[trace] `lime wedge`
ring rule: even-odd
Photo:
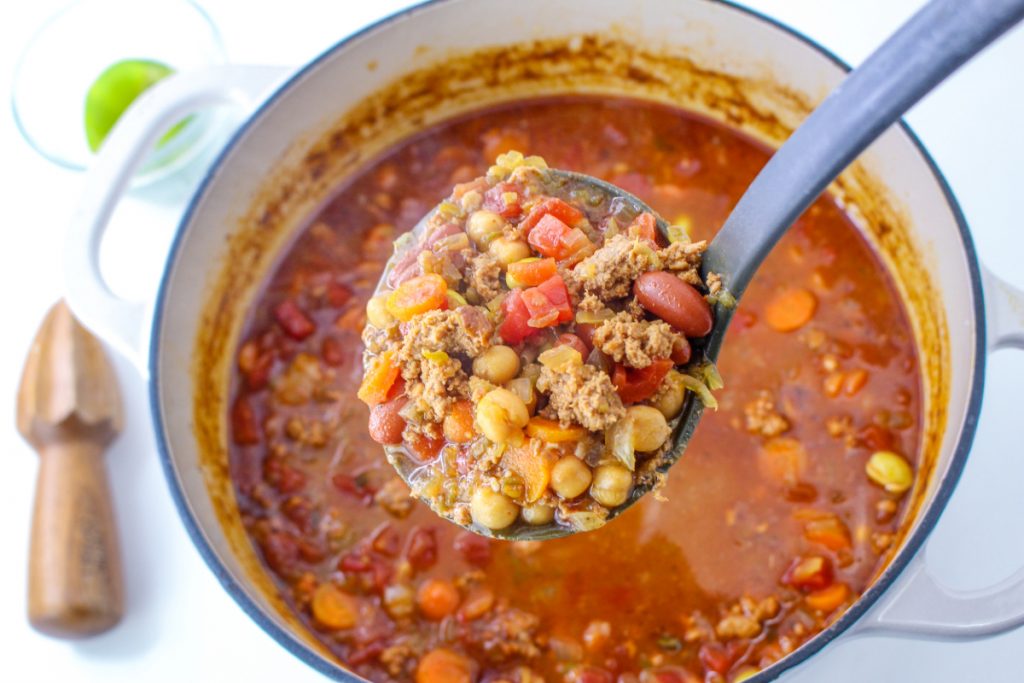
[[[145,91],[159,81],[175,72],[172,68],[157,61],[141,59],[128,59],[117,62],[106,69],[93,83],[87,92],[84,114],[85,131],[88,144],[92,151],[97,151],[119,118],[135,99]],[[162,144],[175,134],[186,123],[182,120],[163,136],[158,145]]]

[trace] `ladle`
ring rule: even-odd
[[[704,278],[710,271],[719,274],[725,287],[738,302],[769,252],[798,217],[854,159],[927,93],[964,63],[1024,18],[1024,0],[931,0],[856,69],[852,71],[787,140],[755,178],[705,252],[702,267]],[[673,448],[664,457],[658,470],[665,471],[680,459],[703,413],[703,405],[691,394],[673,428]],[[571,535],[575,530],[554,522],[536,527],[520,522],[498,532],[471,525],[466,527],[479,534],[512,540],[541,540]],[[699,349],[711,362],[718,358],[735,306],[717,305],[713,328]],[[608,183],[584,174],[548,169],[550,173],[631,202],[640,210],[657,214],[636,197]],[[407,482],[418,465],[397,450],[389,450],[389,459]],[[637,486],[628,501],[611,511],[610,520],[638,501],[651,487]],[[667,224],[659,217],[658,228],[666,235]],[[425,218],[415,230],[427,223]]]

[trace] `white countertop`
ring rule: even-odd
[[[190,542],[174,508],[157,460],[143,383],[125,361],[117,362],[126,405],[127,429],[107,455],[125,560],[127,610],[123,622],[109,633],[77,644],[49,639],[30,631],[25,616],[26,561],[37,457],[14,430],[14,398],[24,356],[45,310],[63,292],[60,253],[66,223],[80,195],[82,176],[56,168],[33,153],[15,130],[9,107],[0,107],[0,227],[10,244],[0,252],[0,291],[3,297],[0,352],[0,416],[6,416],[0,524],[0,681],[320,681],[324,678],[293,657],[254,624],[223,591]],[[999,275],[1024,288],[1024,226],[1020,204],[1024,183],[1024,28],[1019,28],[951,79],[910,114],[909,121],[945,173],[968,218],[982,259]],[[985,405],[973,452],[959,486],[933,535],[927,555],[936,575],[952,587],[975,588],[994,583],[1024,564],[1024,495],[1024,437],[1020,420],[1020,387],[1024,385],[1024,354],[1004,352],[990,358]],[[840,640],[785,680],[849,682],[876,681],[1020,681],[1024,628],[999,637],[966,643],[870,637]],[[274,3],[206,0],[202,3],[221,30],[231,62],[301,65],[348,33],[406,3],[397,1],[349,2],[302,0]],[[749,0],[749,4],[803,32],[855,64],[922,3],[918,0]],[[124,291],[153,290],[188,185],[181,181],[164,187],[159,198],[134,196],[120,209],[103,254],[113,284]],[[9,93],[14,61],[37,26],[65,2],[40,0],[9,4],[0,9],[0,92]]]

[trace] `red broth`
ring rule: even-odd
[[[836,618],[865,590],[897,530],[904,501],[899,481],[886,490],[865,473],[871,454],[887,450],[913,468],[918,458],[921,414],[920,380],[913,335],[895,288],[877,257],[833,199],[822,197],[806,212],[769,257],[739,306],[718,366],[725,381],[718,412],[708,412],[658,500],[653,494],[599,531],[533,544],[492,541],[461,531],[409,497],[367,432],[368,410],[354,397],[361,378],[363,311],[397,234],[409,229],[452,185],[482,174],[496,155],[511,148],[542,156],[553,166],[594,174],[636,193],[672,222],[689,224],[693,239],[711,238],[769,154],[764,147],[724,127],[673,108],[625,99],[561,98],[522,102],[443,123],[392,149],[341,190],[312,220],[270,279],[247,322],[233,383],[231,469],[246,528],[289,603],[346,667],[371,680],[415,680],[420,683],[561,681],[598,682],[733,680],[777,661]]]

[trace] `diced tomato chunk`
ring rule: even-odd
[[[366,505],[370,505],[373,501],[376,489],[370,482],[365,475],[352,475],[341,473],[337,473],[330,479],[335,488],[341,492],[354,497],[358,499]]]
[[[559,323],[559,313],[557,309],[548,298],[537,286],[523,291],[521,298],[529,313],[528,323],[531,327],[538,328],[550,327]]]
[[[658,235],[656,219],[652,213],[645,212],[637,216],[629,231],[631,234],[635,231],[636,236],[643,240],[649,242],[653,247],[658,247]]]
[[[285,299],[274,308],[274,317],[287,334],[293,338],[300,341],[311,335],[316,329],[315,324],[303,310],[291,299]]]
[[[558,274],[555,260],[551,258],[538,259],[540,260],[515,262],[508,265],[507,270],[509,276],[526,286],[535,286]]]
[[[483,207],[498,214],[504,218],[510,218],[518,216],[522,213],[522,189],[513,183],[501,182],[485,192]]]
[[[569,226],[574,225],[584,217],[583,213],[571,205],[558,198],[548,198],[533,207],[519,226],[524,235],[528,235],[532,228],[546,215],[551,215]]]
[[[546,214],[540,218],[536,225],[531,230],[527,239],[530,245],[541,254],[560,260],[565,259],[591,244],[589,238],[578,228],[571,228],[558,218],[550,214]]]
[[[341,283],[333,282],[329,282],[326,287],[325,293],[325,297],[329,305],[335,308],[340,308],[351,299],[353,294],[351,289]]]
[[[522,291],[517,289],[509,292],[503,303],[504,319],[498,329],[499,334],[506,343],[513,344],[519,344],[528,337],[538,332],[539,328],[531,327],[528,323],[530,316],[530,312],[522,298]]]
[[[616,365],[611,379],[616,390],[624,404],[636,403],[650,398],[657,391],[668,372],[673,366],[673,362],[669,359],[654,360],[647,368],[628,368],[621,364]]]
[[[734,662],[734,658],[730,652],[725,646],[718,643],[709,642],[702,645],[699,650],[699,658],[701,662],[707,670],[715,672],[723,676],[728,673]]]
[[[558,323],[564,323],[572,321],[574,317],[568,290],[561,276],[556,274],[536,287],[536,289],[542,292],[558,312]]]

